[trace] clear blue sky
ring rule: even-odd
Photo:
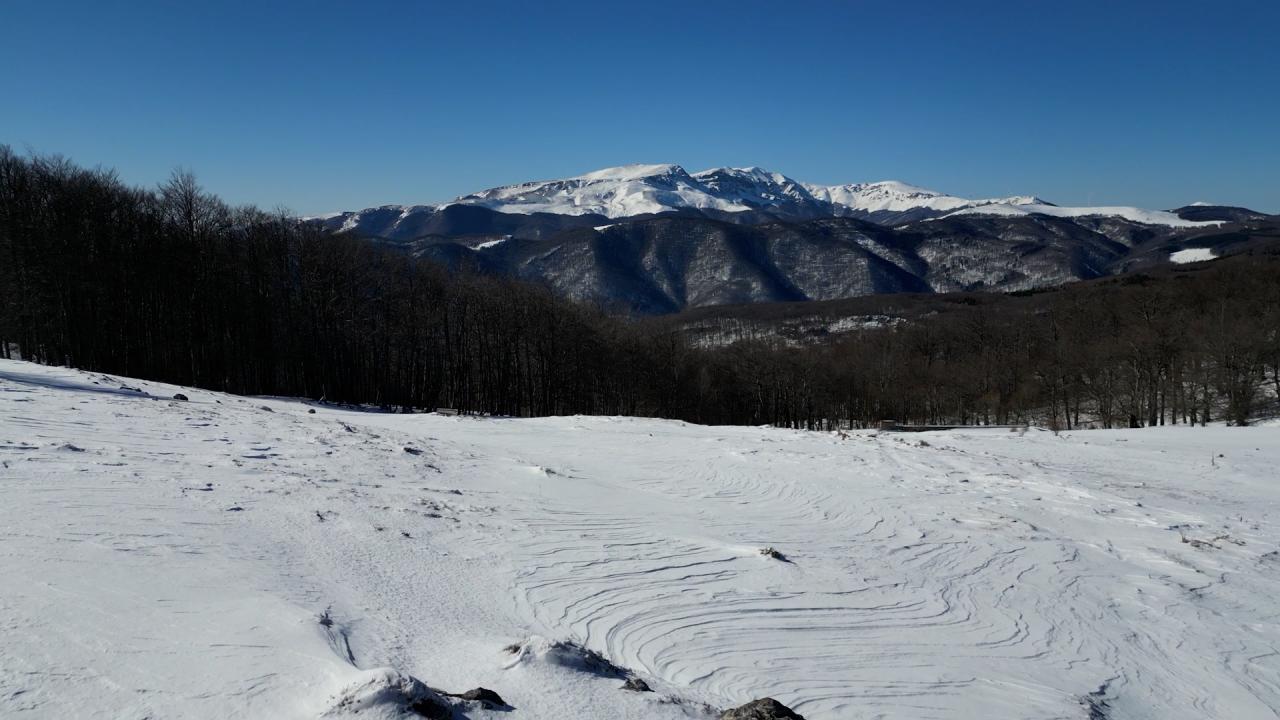
[[[0,5],[0,143],[116,168],[127,182],[151,185],[182,164],[228,201],[287,207],[304,214],[390,203],[431,202],[499,184],[569,175],[629,162],[675,162],[692,170],[721,165],[760,165],[805,181],[827,183],[897,179],[960,195],[1038,194],[1061,204],[1126,204],[1162,208],[1204,199],[1280,213],[1280,4],[1277,0],[1197,2],[1008,2],[773,2],[698,0],[679,2],[192,2],[7,0]]]

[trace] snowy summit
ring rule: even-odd
[[[692,173],[675,164],[634,164],[599,170],[574,177],[504,186],[465,195],[439,207],[452,204],[475,205],[506,213],[599,214],[613,219],[691,209],[732,213],[759,211],[813,217],[828,215],[882,216],[922,211],[932,216],[964,212],[995,215],[1042,214],[1062,217],[1115,216],[1141,223],[1181,227],[1200,224],[1186,221],[1171,213],[1120,207],[1063,208],[1034,196],[976,199],[957,197],[896,181],[887,181],[826,186],[799,182],[783,174],[759,168],[714,168]]]
[[[901,212],[918,208],[949,211],[983,204],[1037,202],[1037,198],[1014,198],[971,200],[955,197],[893,181],[827,186],[802,183],[778,173],[756,167],[740,168],[714,168],[690,174],[677,164],[635,164],[600,170],[565,179],[529,182],[482,191],[457,198],[452,203],[476,205],[507,213],[597,214],[616,218],[686,209],[714,210],[731,213],[801,207],[815,213],[844,210]]]

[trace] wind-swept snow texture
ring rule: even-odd
[[[1064,433],[975,430],[912,434],[829,434],[758,428],[710,428],[657,420],[576,417],[523,420],[363,413],[287,400],[245,398],[0,360],[0,718],[205,718],[398,717],[405,698],[426,692],[409,678],[454,693],[479,686],[496,690],[513,709],[465,709],[471,718],[685,718],[769,695],[814,719],[857,718],[1273,718],[1280,705],[1279,428],[1172,428]],[[622,691],[623,672],[647,681],[654,693]]]

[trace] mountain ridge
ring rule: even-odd
[[[1164,212],[1125,207],[1075,208],[1054,205],[1033,195],[973,201],[893,181],[832,186],[811,186],[763,168],[714,168],[689,174],[679,164],[610,167],[575,177],[492,188],[441,205],[387,206],[315,220],[326,228],[383,243],[451,268],[514,277],[545,285],[558,294],[639,315],[667,313],[711,305],[827,300],[881,293],[1019,292],[1200,257],[1217,258],[1248,246],[1276,225],[1275,217],[1231,206],[1195,205]]]
[[[678,164],[633,164],[600,169],[572,177],[525,182],[486,189],[435,204],[387,206],[332,214],[317,219],[331,226],[340,219],[340,229],[367,232],[364,216],[398,210],[404,216],[431,214],[456,205],[479,206],[507,214],[532,215],[597,216],[613,220],[671,213],[699,213],[722,219],[752,223],[767,220],[801,221],[823,217],[855,217],[889,225],[948,216],[960,212],[999,215],[1040,214],[1079,216],[1118,216],[1137,222],[1187,228],[1209,222],[1185,219],[1169,212],[1122,206],[1063,208],[1034,195],[973,199],[951,195],[894,180],[827,185],[800,182],[784,174],[758,167],[718,167],[691,173]]]

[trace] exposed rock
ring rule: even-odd
[[[452,709],[448,706],[434,700],[427,698],[423,698],[413,701],[409,706],[409,710],[417,714],[430,720],[451,720],[453,717]]]
[[[401,673],[391,668],[381,668],[362,673],[361,677],[349,685],[332,700],[330,707],[321,717],[327,719],[366,717],[400,717],[400,713],[409,712],[431,720],[450,720],[453,716],[453,710],[449,701],[416,678]]]
[[[804,720],[804,718],[773,698],[758,699],[736,708],[725,711],[720,717],[720,720]]]
[[[621,688],[621,689],[638,692],[652,692],[651,688],[644,680],[637,677],[629,677]]]
[[[760,549],[760,554],[768,558],[785,562],[790,562],[784,554],[772,547],[765,547]]]
[[[1095,690],[1080,698],[1080,704],[1086,711],[1088,720],[1109,720],[1111,708],[1107,699],[1108,683],[1104,683]]]
[[[456,696],[462,699],[472,701],[479,701],[487,708],[499,708],[508,707],[508,704],[503,700],[499,694],[492,690],[482,687],[478,687]]]
[[[630,672],[614,664],[598,653],[571,641],[553,641],[534,635],[523,643],[507,647],[506,651],[516,656],[507,663],[508,668],[527,662],[543,662],[607,678],[625,679],[631,676]]]
[[[186,395],[181,393],[178,393],[173,396],[173,400],[185,402],[190,400]]]

